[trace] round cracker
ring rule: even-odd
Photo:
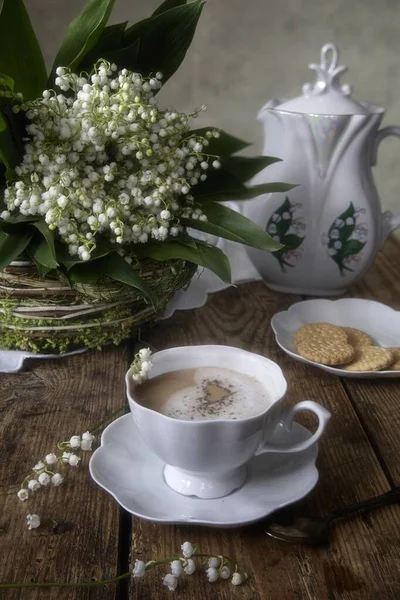
[[[356,359],[344,367],[345,370],[352,371],[377,371],[387,368],[393,361],[393,355],[390,349],[373,346],[356,347]]]
[[[330,339],[321,339],[310,337],[302,339],[298,342],[297,347],[298,353],[302,356],[314,362],[329,365],[341,365],[351,362],[355,357],[355,349],[349,344],[340,340]]]
[[[396,347],[392,348],[387,348],[392,354],[394,362],[388,366],[388,370],[399,370],[400,372],[400,348]]]
[[[348,337],[348,343],[356,348],[366,346],[372,346],[374,343],[373,339],[369,335],[362,331],[358,329],[350,327],[342,327],[341,329],[345,331]]]
[[[341,329],[343,328],[327,323],[309,323],[298,329],[295,334],[294,339],[296,346],[301,342],[313,339],[321,340],[336,340],[347,344],[347,334]]]

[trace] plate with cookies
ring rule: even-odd
[[[270,322],[278,344],[287,354],[297,360],[314,365],[326,371],[343,377],[364,378],[387,378],[400,377],[400,313],[386,305],[371,300],[351,298],[336,300],[313,299],[294,304],[288,310],[276,313]]]

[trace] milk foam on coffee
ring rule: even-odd
[[[135,397],[139,403],[160,413],[176,419],[192,420],[225,419],[239,419],[254,416],[263,412],[270,405],[271,400],[264,386],[254,377],[228,369],[216,367],[201,367],[193,369],[185,369],[166,373],[150,379],[135,388]]]

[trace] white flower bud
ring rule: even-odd
[[[51,479],[48,473],[44,472],[39,475],[38,480],[41,486],[47,486],[50,482]]]
[[[57,463],[57,456],[53,453],[49,453],[51,454],[46,455],[45,460],[48,465],[52,465]]]
[[[191,542],[186,541],[181,546],[182,553],[185,558],[190,558],[193,554],[195,550],[194,546],[190,543]]]
[[[243,578],[241,574],[237,572],[234,572],[232,576],[231,583],[236,586],[239,585],[243,582]]]
[[[196,569],[196,565],[194,560],[189,558],[185,563],[184,572],[188,575],[190,575],[194,573]]]
[[[81,458],[74,454],[72,454],[69,456],[68,463],[69,465],[75,467],[77,466]]]
[[[28,489],[24,488],[23,488],[19,490],[17,494],[18,498],[22,501],[26,501],[29,497],[29,493]]]
[[[28,514],[26,518],[27,520],[28,529],[31,530],[39,527],[41,522],[40,518],[38,515],[34,514]]]
[[[213,567],[209,567],[206,571],[208,580],[211,584],[212,583],[218,580],[219,576],[217,569]]]
[[[146,566],[145,562],[140,560],[136,560],[132,574],[133,578],[140,578],[144,576],[146,570]]]
[[[226,566],[223,566],[220,572],[220,577],[223,579],[229,579],[231,572],[228,566],[224,565]]]
[[[56,473],[52,476],[51,480],[52,484],[57,487],[62,483],[64,479],[60,473]]]
[[[173,574],[167,574],[163,579],[163,584],[167,586],[170,591],[174,591],[176,589],[178,581],[177,578],[175,578]]]
[[[71,437],[69,443],[72,449],[76,449],[80,447],[81,443],[81,441],[80,436],[79,436],[76,435]]]
[[[182,562],[179,560],[173,560],[171,563],[171,572],[174,577],[177,578],[181,575],[183,571]]]
[[[39,482],[35,479],[31,479],[28,483],[28,489],[33,492],[36,492],[41,487]]]

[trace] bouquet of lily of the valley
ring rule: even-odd
[[[266,157],[247,158],[233,155],[248,144],[215,128],[192,129],[192,122],[203,107],[188,114],[158,106],[157,93],[179,66],[191,42],[202,8],[202,1],[166,0],[150,17],[130,26],[125,23],[106,25],[115,0],[90,0],[81,14],[70,24],[49,76],[46,71],[43,56],[22,0],[4,0],[0,22],[0,345],[4,348],[61,352],[76,346],[99,347],[108,340],[117,343],[130,335],[131,329],[153,319],[177,290],[187,285],[198,265],[211,269],[224,280],[230,281],[230,264],[224,253],[209,241],[209,234],[271,251],[281,247],[254,223],[219,202],[226,200],[250,199],[262,193],[287,190],[292,186],[274,183],[248,187],[245,182],[277,159]]]

